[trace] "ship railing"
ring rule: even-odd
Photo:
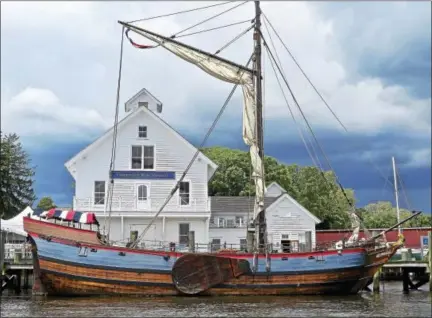
[[[247,243],[230,243],[226,242],[220,243],[211,242],[207,243],[196,243],[192,245],[187,242],[175,242],[151,240],[143,240],[138,243],[137,248],[139,249],[156,250],[161,251],[207,253],[248,253],[248,248]],[[270,253],[289,253],[310,252],[329,250],[333,245],[324,246],[320,245],[315,247],[308,246],[301,243],[297,245],[295,242],[288,245],[282,244],[267,244],[267,248]],[[131,244],[129,239],[121,241],[113,242],[114,245],[127,247]],[[253,253],[253,250],[249,251]]]

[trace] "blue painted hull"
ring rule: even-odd
[[[175,263],[182,253],[133,250],[103,246],[93,246],[52,239],[48,240],[35,235],[31,235],[36,257],[38,273],[44,292],[56,295],[106,295],[111,294],[142,295],[180,295],[172,279],[172,270]],[[364,288],[382,262],[373,262],[364,249],[355,249],[342,252],[320,252],[297,254],[271,254],[271,273],[266,272],[265,258],[259,258],[256,273],[247,273],[206,290],[203,294],[212,295],[279,295],[302,294],[353,294]],[[252,263],[252,255],[234,255],[230,257],[245,259]]]
[[[165,295],[181,295],[176,274],[176,270],[181,262],[177,260],[183,256],[182,260],[187,259],[187,255],[204,255],[173,252],[145,250],[108,246],[102,243],[97,232],[85,230],[24,218],[24,227],[33,245],[35,282],[34,291],[56,295]],[[358,248],[345,249],[340,254],[336,251],[328,251],[305,253],[270,254],[271,272],[266,272],[266,261],[263,255],[258,256],[257,272],[253,272],[248,269],[235,275],[236,264],[243,263],[252,264],[253,254],[207,254],[213,259],[222,260],[222,265],[234,266],[232,276],[206,286],[201,294],[208,295],[274,295],[307,294],[353,294],[364,288],[378,269],[382,265],[395,253],[399,246],[393,246],[389,248],[374,249]],[[190,272],[199,280],[210,273],[215,274],[213,267],[208,270],[198,263],[205,257],[198,256],[198,262],[190,262]],[[186,272],[187,277],[189,268],[187,263]]]

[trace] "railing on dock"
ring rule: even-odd
[[[31,245],[28,243],[5,243],[4,248],[4,264],[6,268],[16,268],[24,266],[27,267],[32,265],[32,258]]]

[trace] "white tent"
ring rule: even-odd
[[[33,212],[33,211],[30,207],[26,207],[24,210],[17,215],[11,219],[7,220],[1,220],[1,231],[13,233],[24,236],[27,236],[27,234],[24,230],[23,225],[23,217],[28,215],[30,212],[30,216]]]

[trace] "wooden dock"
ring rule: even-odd
[[[27,290],[31,288],[33,284],[33,263],[32,256],[28,249],[28,245],[26,243],[14,244],[6,244],[4,241],[4,237],[2,234],[1,243],[1,267],[0,284],[1,288],[0,293],[6,290],[11,290],[18,294],[23,290]]]
[[[374,292],[379,292],[380,288],[380,282],[387,280],[401,280],[403,285],[403,290],[406,294],[411,290],[416,290],[427,283],[429,283],[429,291],[432,291],[432,232],[428,232],[428,251],[424,258],[419,260],[415,260],[410,253],[409,249],[403,252],[401,260],[391,261],[383,265],[382,267],[375,275],[372,282]]]

